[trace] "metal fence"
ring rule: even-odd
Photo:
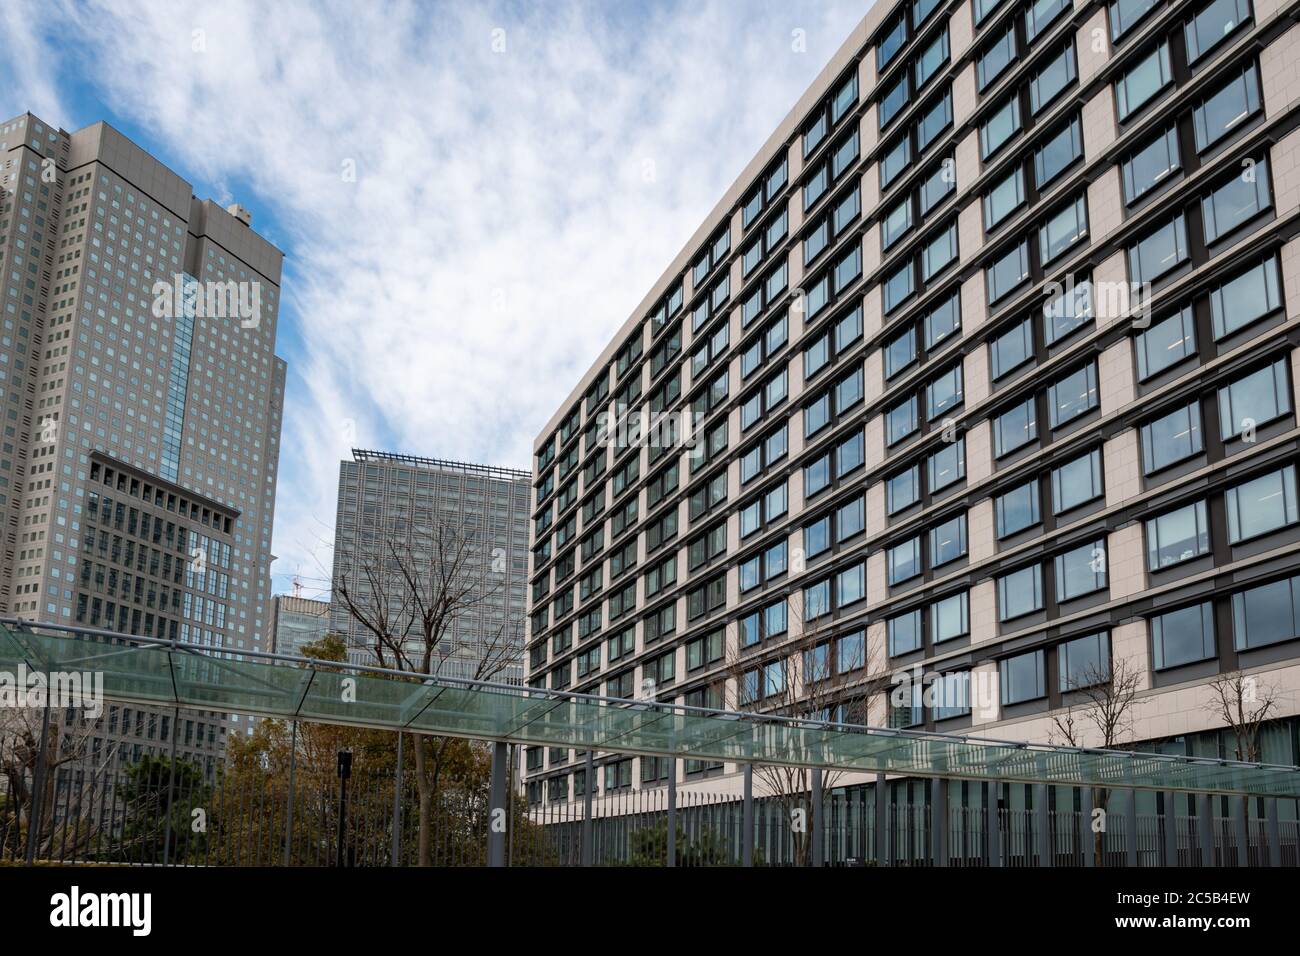
[[[1111,812],[1100,832],[1092,833],[1092,815],[1080,810],[932,806],[929,801],[898,801],[899,789],[860,786],[828,790],[816,813],[812,793],[755,795],[748,808],[740,794],[709,791],[706,783],[678,789],[662,785],[608,791],[587,802],[580,793],[575,799],[529,805],[512,774],[502,809],[492,810],[487,786],[447,786],[423,795],[410,765],[358,767],[345,779],[316,765],[291,764],[288,774],[259,764],[206,772],[183,760],[150,755],[130,766],[72,761],[46,769],[16,740],[0,740],[0,753],[8,754],[0,780],[0,864],[43,862],[116,865],[225,866],[486,866],[493,828],[504,833],[505,863],[516,866],[806,866],[816,860],[831,866],[1200,866],[1267,866],[1273,861],[1265,819]],[[1300,838],[1295,821],[1276,823],[1281,865],[1300,865]],[[881,792],[895,796],[878,809],[875,798]]]

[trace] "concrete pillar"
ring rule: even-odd
[[[814,768],[811,772],[812,830],[811,835],[811,866],[820,868],[824,863],[823,832],[822,773],[820,769]]]
[[[1249,840],[1247,818],[1247,798],[1243,796],[1236,796],[1231,799],[1231,805],[1233,821],[1234,839],[1236,846],[1236,865],[1243,868],[1249,866]]]
[[[877,773],[875,783],[875,802],[874,815],[875,837],[875,858],[878,866],[888,866],[891,861],[890,835],[888,808],[888,790],[885,773]]]
[[[583,866],[593,866],[594,859],[593,830],[593,805],[596,782],[593,750],[587,750],[585,762],[584,812],[582,830],[581,862]]]
[[[1200,855],[1201,865],[1205,867],[1213,867],[1215,860],[1215,841],[1212,799],[1211,794],[1201,793],[1196,795],[1198,823],[1198,842],[1200,846]]]
[[[741,844],[742,848],[742,865],[746,867],[752,867],[753,863],[754,835],[754,815],[752,777],[753,768],[751,764],[745,763],[743,770],[743,806]]]
[[[948,789],[947,780],[940,778],[932,778],[930,782],[931,802],[931,844],[933,865],[937,867],[947,867],[949,862],[948,851],[948,833],[949,829],[948,808]]]
[[[1080,805],[1081,809],[1078,830],[1083,867],[1092,868],[1097,864],[1094,855],[1095,836],[1092,831],[1093,788],[1085,786],[1080,789],[1081,796]]]
[[[488,866],[493,867],[505,867],[505,821],[507,745],[503,742],[494,742],[491,766],[488,837]]]
[[[1035,784],[1033,792],[1038,866],[1043,867],[1049,867],[1054,866],[1051,848],[1050,822],[1048,802],[1048,787],[1044,784]]]
[[[988,850],[988,866],[993,867],[999,867],[1003,865],[1002,856],[999,803],[1001,790],[1001,784],[996,781],[988,782],[987,789],[988,794],[985,809],[987,846]]]
[[[676,849],[677,789],[676,785],[677,759],[671,757],[668,777],[667,806],[667,866],[676,867]]]

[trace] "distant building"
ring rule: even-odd
[[[197,198],[190,183],[102,121],[70,133],[25,114],[0,123],[0,303],[4,303],[0,356],[0,408],[7,426],[0,455],[0,612],[44,623],[74,625],[223,648],[233,655],[261,648],[270,596],[270,551],[286,365],[275,353],[283,253],[251,228],[249,216]],[[188,713],[178,723],[172,709],[112,705],[90,741],[94,759],[114,749],[122,766],[167,751],[174,726],[177,755],[212,770],[224,751],[226,731],[249,727],[248,716]]]
[[[416,566],[428,569],[434,563],[421,553],[432,543],[440,522],[456,528],[473,547],[466,567],[481,578],[483,599],[455,622],[455,632],[440,644],[435,673],[467,679],[482,675],[483,660],[499,661],[507,655],[513,663],[489,676],[494,680],[523,683],[522,642],[526,601],[529,473],[518,470],[354,449],[354,460],[341,462],[332,579],[335,594],[330,610],[330,630],[345,637],[351,663],[376,664],[371,635],[356,621],[338,595],[339,582],[346,581],[361,601],[374,600],[365,571],[391,559],[390,546],[418,556]],[[390,576],[391,595],[400,593],[401,583]]]
[[[276,654],[301,655],[303,646],[322,640],[329,632],[330,602],[309,599],[288,595],[276,595],[272,601],[269,632],[267,643],[270,650]]]

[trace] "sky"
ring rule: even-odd
[[[870,6],[860,0],[695,0],[691,2],[347,3],[7,0],[0,7],[0,120],[28,111],[68,131],[106,120],[190,181],[199,197],[248,207],[256,230],[286,253],[276,352],[289,363],[271,567],[277,594],[299,576],[306,596],[327,597],[339,461],[359,447],[527,469],[536,435]]]

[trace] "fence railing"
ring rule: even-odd
[[[752,804],[752,830],[746,842],[744,801],[739,794],[681,788],[671,809],[666,786],[616,790],[592,799],[590,821],[581,793],[572,801],[527,805],[518,787],[510,786],[504,815],[490,811],[486,789],[449,786],[422,795],[409,765],[400,777],[394,767],[360,768],[344,782],[336,774],[298,765],[289,776],[257,766],[204,774],[187,762],[154,757],[131,766],[66,763],[41,774],[9,764],[0,778],[0,863],[46,862],[115,865],[229,866],[485,866],[491,827],[504,827],[508,866],[666,866],[689,866],[743,866],[747,841],[755,866],[807,866],[813,862],[815,841],[824,865],[1007,867],[1064,866],[1199,866],[1205,859],[1201,843],[1208,830],[1213,866],[1238,866],[1240,821],[1214,815],[1208,827],[1198,817],[1111,813],[1095,834],[1089,816],[1076,811],[949,806],[937,832],[934,808],[926,803],[891,802],[877,814],[874,789],[830,790],[823,803],[820,839],[814,834],[811,793],[756,796]],[[1271,860],[1265,820],[1250,817],[1245,825],[1247,866],[1268,866]],[[1282,865],[1300,865],[1300,835],[1296,821],[1277,823]],[[944,852],[936,859],[936,839]]]

